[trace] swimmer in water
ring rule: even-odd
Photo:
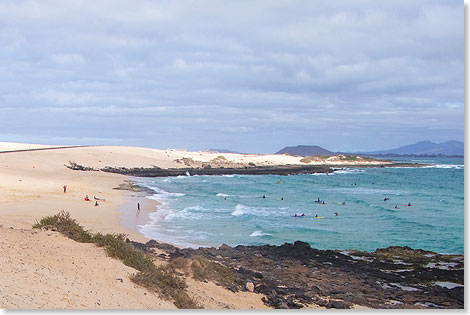
[[[335,212],[335,215],[338,216],[339,215],[338,212]]]

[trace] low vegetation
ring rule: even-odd
[[[90,171],[96,171],[98,170],[92,167],[87,167],[79,164],[74,161],[69,160],[68,163],[68,165],[66,164],[63,165],[68,168],[73,170]]]
[[[328,156],[304,156],[300,161],[300,162],[305,163],[309,163],[313,161],[318,161],[325,160],[330,157]]]
[[[178,163],[183,164],[186,166],[191,166],[195,164],[195,162],[192,158],[188,158],[184,157],[185,158],[177,159],[173,160]]]
[[[178,308],[193,309],[200,308],[197,303],[190,298],[186,292],[186,283],[180,278],[176,276],[173,268],[169,266],[165,265],[157,267],[153,262],[152,258],[141,250],[134,248],[130,243],[126,242],[126,235],[122,234],[110,234],[92,233],[86,230],[75,221],[67,211],[62,211],[55,215],[45,217],[35,223],[32,228],[38,228],[55,230],[78,242],[87,243],[92,243],[105,248],[107,254],[111,257],[119,259],[126,265],[140,271],[130,278],[135,283],[155,291],[163,298],[172,300]]]
[[[215,161],[226,161],[228,160],[224,157],[226,156],[221,155],[219,156],[218,156],[215,158],[211,160]]]
[[[354,162],[355,161],[363,162],[372,161],[380,161],[377,159],[369,157],[365,157],[354,155],[347,155],[339,154],[341,155],[331,156],[326,156],[322,155],[314,156],[306,156],[301,159],[300,162],[305,163],[309,163],[315,161],[329,160],[350,161]]]
[[[171,260],[171,266],[176,270],[181,270],[187,275],[192,276],[195,280],[202,281],[212,281],[223,286],[228,288],[234,286],[235,278],[232,270],[228,267],[207,259],[199,255],[195,255],[190,258],[178,257]]]

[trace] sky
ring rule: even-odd
[[[38,1],[0,0],[0,141],[49,144],[122,145],[197,150],[217,148],[245,152],[271,153],[292,145],[318,145],[333,151],[368,151],[389,149],[423,140],[438,142],[464,139],[464,1],[375,0],[321,1],[317,0],[237,1],[200,0],[160,1],[129,0],[71,1]]]

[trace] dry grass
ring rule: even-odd
[[[228,286],[234,283],[234,276],[232,270],[228,267],[222,265],[218,263],[204,258],[198,255],[194,255],[191,260],[191,268],[193,276],[196,280],[202,281],[206,280],[210,280],[220,284],[224,286]]]
[[[178,257],[171,260],[171,266],[176,270],[183,271],[186,275],[191,276],[196,280],[201,281],[212,281],[226,287],[234,286],[235,279],[233,272],[229,267],[225,266],[213,261],[207,259],[199,255],[192,256],[194,257],[188,258]]]
[[[186,285],[184,281],[175,275],[173,268],[165,265],[157,267],[153,262],[152,258],[144,252],[138,249],[134,248],[131,244],[126,242],[126,235],[122,234],[104,234],[99,233],[93,234],[85,230],[71,217],[69,213],[62,210],[57,215],[44,217],[33,225],[34,228],[54,229],[63,234],[76,241],[84,243],[94,243],[98,246],[104,247],[108,255],[121,260],[125,264],[138,270],[139,272],[131,277],[132,281],[140,285],[155,291],[163,298],[172,300],[178,308],[194,309],[199,307],[196,302],[191,299],[185,291]]]

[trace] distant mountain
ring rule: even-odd
[[[283,154],[287,153],[291,155],[304,156],[312,156],[316,155],[331,156],[336,154],[332,152],[321,147],[314,145],[299,145],[297,146],[286,147],[275,153],[276,154]]]
[[[430,141],[422,141],[417,143],[403,146],[398,148],[387,150],[382,151],[366,152],[360,154],[385,155],[389,154],[398,155],[453,155],[464,156],[464,143],[460,141],[449,141],[438,144]]]

